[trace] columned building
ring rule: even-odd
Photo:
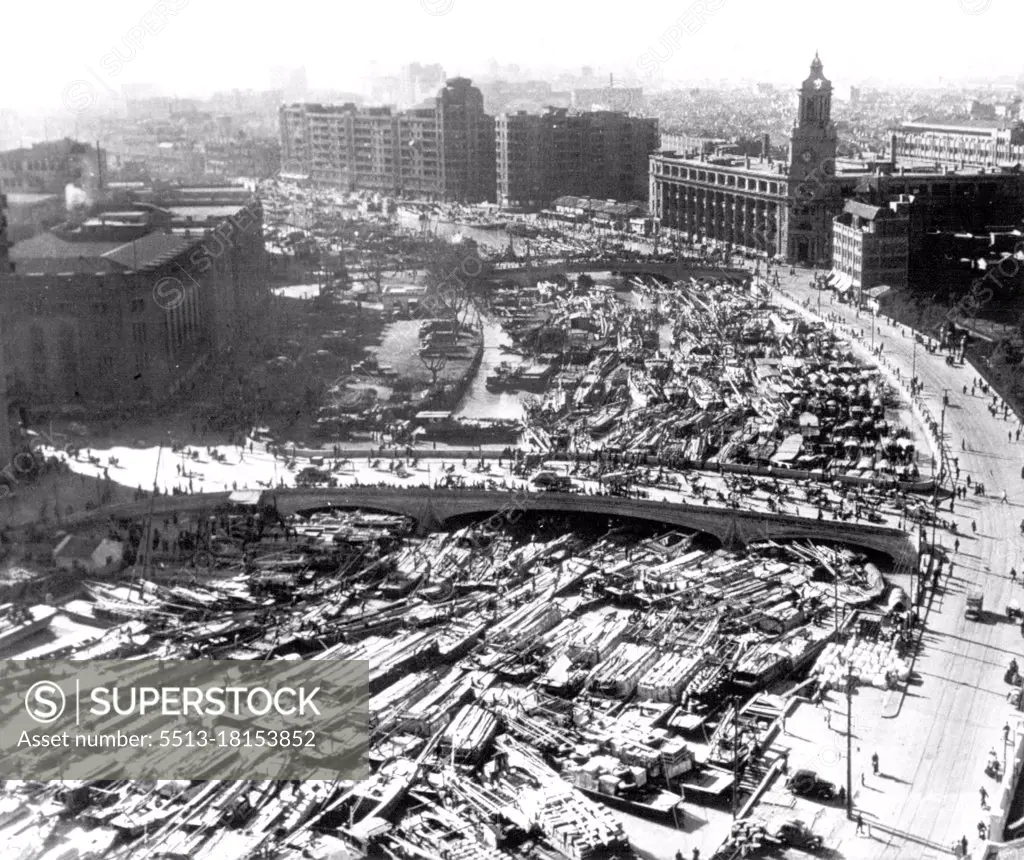
[[[793,127],[787,160],[778,162],[771,158],[767,139],[763,144],[760,158],[695,154],[660,153],[650,158],[650,208],[660,230],[698,243],[711,241],[754,250],[791,261],[827,265],[831,261],[832,220],[842,209],[842,196],[835,176],[836,130],[831,120],[832,84],[824,77],[822,63],[816,55],[800,91],[798,115]]]

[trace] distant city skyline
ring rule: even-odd
[[[829,6],[814,0],[792,0],[770,5],[751,0],[701,0],[687,5],[654,0],[640,7],[614,6],[601,9],[575,2],[552,3],[524,0],[512,9],[464,0],[395,0],[375,5],[318,4],[294,0],[270,16],[234,0],[161,0],[152,4],[109,0],[100,7],[72,3],[18,4],[6,10],[8,35],[0,61],[9,82],[0,107],[27,112],[56,113],[91,91],[100,100],[120,99],[122,86],[154,85],[165,95],[204,97],[222,89],[271,89],[283,69],[304,67],[311,90],[360,91],[367,76],[393,74],[407,62],[440,63],[449,76],[482,77],[493,62],[516,65],[536,78],[549,79],[589,67],[601,75],[649,86],[710,80],[754,80],[794,87],[817,50],[840,95],[852,84],[869,83],[926,87],[963,79],[1018,79],[1024,64],[1008,39],[1024,25],[1024,5],[1006,0],[948,0],[896,3],[866,0],[837,17]]]

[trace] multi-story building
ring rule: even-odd
[[[105,167],[106,153],[102,149],[98,152],[92,145],[68,139],[38,143],[29,148],[21,148],[0,153],[0,188],[7,192],[19,192],[64,195],[67,184],[94,181],[101,183]]]
[[[501,115],[497,120],[498,202],[504,208],[540,209],[563,195],[630,201],[647,199],[648,157],[659,147],[658,122],[652,118],[631,117],[624,113],[607,111],[573,114],[562,108],[551,108],[541,115],[522,113]]]
[[[436,197],[468,202],[493,201],[495,186],[494,119],[483,112],[483,98],[468,78],[451,78],[432,101],[399,113],[388,107],[361,108],[352,103],[334,106],[301,103],[281,106],[279,113],[283,172],[306,175],[312,180],[352,190],[364,189],[402,196]]]
[[[507,208],[538,209],[544,206],[551,197],[548,180],[551,171],[549,162],[550,148],[547,131],[549,126],[545,116],[520,111],[515,114],[501,114],[496,120],[497,190],[497,200],[500,206]]]
[[[438,93],[436,100],[437,119],[441,137],[445,190],[446,194],[457,200],[477,201],[494,201],[496,181],[495,174],[495,129],[494,118],[484,113],[483,96],[468,78],[451,78]]]
[[[911,270],[922,253],[928,234],[941,233],[965,233],[987,236],[990,232],[1014,227],[1019,224],[1024,207],[1024,173],[1012,168],[999,169],[977,168],[954,169],[947,166],[939,168],[908,168],[903,165],[885,172],[879,171],[861,178],[857,188],[857,198],[874,206],[887,206],[890,202],[903,199],[909,200]]]
[[[775,163],[765,145],[760,159],[700,155],[686,156],[662,152],[650,158],[650,197],[652,214],[662,229],[698,241],[712,241],[749,248],[793,261],[824,264],[831,260],[832,220],[842,209],[842,182],[836,174],[836,131],[831,119],[832,85],[823,75],[823,65],[816,54],[799,94],[798,116],[791,133],[788,160]]]
[[[917,164],[961,166],[992,166],[1024,162],[1024,124],[1009,117],[995,118],[935,119],[925,118],[905,123],[892,134],[890,147],[894,149],[896,160],[905,164]]]
[[[848,278],[848,285],[857,290],[859,296],[872,287],[885,285],[895,288],[905,287],[908,283],[909,249],[909,220],[906,202],[894,202],[887,206],[875,206],[851,200],[846,202],[843,212],[833,221],[833,273]]]
[[[57,229],[14,244],[9,251],[14,272],[4,276],[0,310],[0,331],[4,332],[0,358],[9,407],[28,411],[55,410],[75,404],[89,407],[124,406],[159,403],[190,384],[201,368],[216,355],[250,342],[258,331],[260,317],[268,312],[260,202],[234,186],[127,192],[122,199],[101,204]]]

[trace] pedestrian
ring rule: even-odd
[[[861,771],[861,782],[862,786],[866,786],[866,782],[865,775],[863,771]]]
[[[965,439],[962,439],[961,443],[963,452],[964,451],[966,451],[966,444]]]
[[[958,538],[954,540],[954,551],[958,553],[960,548],[960,542]]]
[[[1011,582],[1015,582],[1016,581],[1017,573],[1014,567],[1011,567],[1010,572],[1010,576]]]
[[[981,786],[979,793],[980,793],[981,805],[983,809],[987,808],[987,792],[985,788]]]
[[[1004,745],[1009,742],[1010,727],[1008,722],[1004,724],[1003,731],[1004,741]]]
[[[694,846],[692,856],[692,860],[700,860],[700,852],[699,848],[695,847]]]
[[[972,520],[971,526],[972,528],[972,533],[977,533],[977,525],[975,520]],[[1022,527],[1022,531],[1024,531],[1024,527]]]
[[[964,834],[961,839],[960,844],[964,856],[966,856],[968,848],[968,842],[967,838]]]
[[[864,831],[864,824],[863,820],[862,813],[858,812],[856,819],[856,835],[861,835]]]
[[[876,751],[875,753],[872,754],[871,761],[874,775],[878,775],[879,771],[879,757]]]

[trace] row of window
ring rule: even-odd
[[[733,187],[744,190],[775,194],[779,194],[779,183],[766,180],[726,173],[722,173],[655,162],[655,174],[672,178],[680,178],[727,187]]]

